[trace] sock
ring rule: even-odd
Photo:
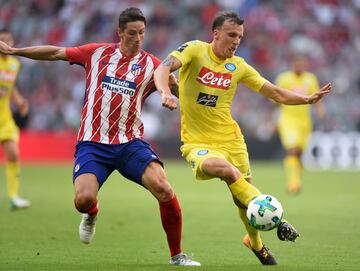
[[[76,209],[81,213],[86,213],[92,216],[97,215],[98,211],[99,211],[98,204],[97,200],[95,200],[92,204],[90,208],[84,211],[83,210],[79,210],[79,209],[76,204],[75,199],[74,200],[74,204]]]
[[[245,226],[247,232],[250,238],[250,241],[251,247],[257,251],[260,251],[262,248],[263,244],[261,239],[260,232],[254,228],[248,223],[248,219],[246,215],[246,209],[238,208],[239,215]]]
[[[239,201],[246,207],[247,207],[250,201],[256,196],[261,194],[259,190],[254,186],[246,181],[244,177],[240,177],[238,180],[233,183],[229,185],[229,188],[234,197]]]
[[[166,202],[159,202],[160,212],[162,224],[163,228],[166,233],[168,245],[170,250],[171,257],[180,253],[181,253],[181,246],[182,224],[182,215],[180,205],[175,194],[172,199]]]
[[[287,156],[284,160],[284,166],[287,177],[287,181],[289,185],[293,185],[296,184],[300,185],[301,181],[300,179],[301,175],[302,168],[300,160],[297,156]]]
[[[7,162],[5,167],[6,167],[5,171],[7,182],[8,194],[9,198],[12,198],[18,196],[19,184],[19,180],[20,166],[19,162]]]

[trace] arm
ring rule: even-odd
[[[67,58],[64,47],[59,47],[48,45],[28,47],[21,48],[17,48],[11,47],[5,43],[1,41],[0,42],[0,52],[1,54],[10,55],[15,55],[25,57],[36,60],[48,60],[52,61],[59,60],[67,60]]]
[[[289,105],[293,105],[310,104],[317,103],[324,96],[329,93],[332,87],[330,82],[311,95],[308,96],[289,91],[283,88],[281,88],[267,81],[260,90],[261,94],[273,100],[278,103]]]
[[[169,108],[171,110],[176,109],[177,105],[176,102],[172,96],[171,91],[169,85],[169,81],[170,73],[180,68],[182,64],[179,60],[174,57],[170,55],[158,66],[154,73],[154,80],[156,87],[160,93],[160,94],[162,98],[162,105],[165,107]]]
[[[29,110],[29,105],[26,99],[21,95],[16,87],[14,87],[11,98],[12,98],[12,100],[19,110],[20,115],[23,117],[27,115]]]

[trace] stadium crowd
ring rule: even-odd
[[[329,81],[333,82],[333,93],[325,99],[327,114],[326,120],[316,128],[328,131],[360,131],[360,74],[359,70],[360,56],[360,0],[342,1],[338,0],[276,1],[244,0],[240,1],[224,0],[184,0],[162,1],[126,0],[122,1],[112,0],[89,1],[85,0],[0,0],[0,28],[7,28],[14,34],[16,47],[44,44],[63,46],[73,46],[96,41],[118,41],[114,28],[120,11],[129,6],[136,6],[143,10],[148,19],[147,32],[144,49],[163,59],[166,53],[176,48],[185,41],[195,39],[211,41],[211,30],[209,26],[215,14],[220,10],[235,10],[245,19],[245,36],[237,53],[272,82],[277,74],[289,68],[290,55],[295,52],[307,55],[310,61],[310,70],[319,77],[321,84]],[[39,130],[52,130],[77,129],[84,89],[83,70],[79,67],[65,68],[68,63],[39,62],[21,59],[22,67],[18,80],[18,87],[24,96],[30,100],[31,112],[26,125],[28,129]],[[240,124],[246,136],[266,141],[274,135],[276,105],[241,86],[233,105],[233,116]],[[179,137],[179,113],[171,113],[161,107],[160,96],[152,95],[145,105],[143,116],[145,127],[145,134],[149,139],[156,138]]]

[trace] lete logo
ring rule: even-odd
[[[205,67],[203,67],[200,71],[196,79],[199,82],[209,87],[211,87],[226,90],[228,89],[231,83],[232,74],[222,73],[218,73],[211,70]]]

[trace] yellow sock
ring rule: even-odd
[[[242,204],[246,207],[247,207],[250,201],[256,196],[261,194],[259,190],[254,186],[246,181],[245,178],[241,177],[239,179],[230,185],[229,184],[229,188],[235,198]]]
[[[20,165],[19,163],[7,162],[6,165],[6,170],[5,168],[7,182],[8,194],[9,198],[12,198],[18,195],[19,185],[19,178],[18,178],[20,170]]]
[[[260,251],[261,250],[263,245],[262,242],[260,234],[260,232],[251,226],[248,222],[248,220],[246,214],[246,209],[238,208],[239,214],[240,217],[244,224],[250,240],[251,247],[258,251]]]
[[[301,163],[298,157],[296,156],[287,156],[284,160],[284,166],[287,177],[287,181],[289,185],[300,185],[301,181],[301,176],[302,168]]]

